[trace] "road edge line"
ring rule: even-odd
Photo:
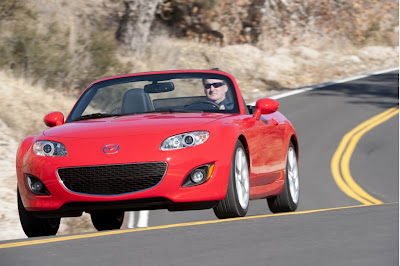
[[[305,92],[325,87],[337,84],[345,83],[346,82],[364,78],[368,77],[382,74],[387,73],[394,71],[399,70],[399,67],[394,67],[396,68],[391,68],[373,72],[365,74],[354,76],[347,78],[337,80],[320,84],[313,85],[311,86],[307,86],[299,89],[291,90],[287,92],[275,95],[270,96],[269,98],[277,100],[278,99],[287,97]],[[248,104],[249,105],[255,106],[256,102],[255,101]]]
[[[338,210],[359,208],[366,207],[385,205],[390,205],[399,204],[399,202],[392,202],[390,203],[377,204],[365,205],[360,205],[337,207],[311,210],[281,213],[250,216],[235,218],[224,219],[204,221],[193,222],[174,224],[157,226],[151,227],[128,229],[105,231],[100,232],[58,237],[34,240],[20,241],[0,244],[0,250],[3,249],[17,247],[28,246],[32,245],[45,244],[64,241],[81,239],[98,237],[103,236],[116,235],[135,232],[148,231],[192,226],[212,224],[246,220],[284,216],[295,215],[308,214],[331,211]]]

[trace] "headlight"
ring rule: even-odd
[[[64,145],[60,143],[52,141],[38,141],[34,143],[33,147],[33,151],[36,155],[43,156],[65,156],[67,155],[67,151]]]
[[[193,131],[195,132],[190,132],[177,135],[165,139],[161,145],[160,150],[172,150],[184,148],[199,145],[203,143],[207,140],[209,136],[209,132],[205,131]]]

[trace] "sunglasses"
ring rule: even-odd
[[[218,88],[226,84],[222,82],[219,82],[217,83],[204,84],[205,89],[210,89],[212,85],[214,88]]]

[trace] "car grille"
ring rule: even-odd
[[[167,167],[167,162],[150,162],[148,163],[125,164],[117,165],[89,166],[83,167],[78,167],[62,168],[58,169],[58,173],[59,177],[66,188],[74,192],[87,194],[106,195],[114,195],[134,192],[150,188],[155,186],[161,181],[165,174]]]

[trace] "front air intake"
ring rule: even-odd
[[[165,174],[167,169],[167,162],[148,162],[145,163],[93,166],[62,168],[58,169],[58,175],[64,186],[72,192],[95,195],[115,195],[135,192],[151,188],[157,185],[161,181]]]

